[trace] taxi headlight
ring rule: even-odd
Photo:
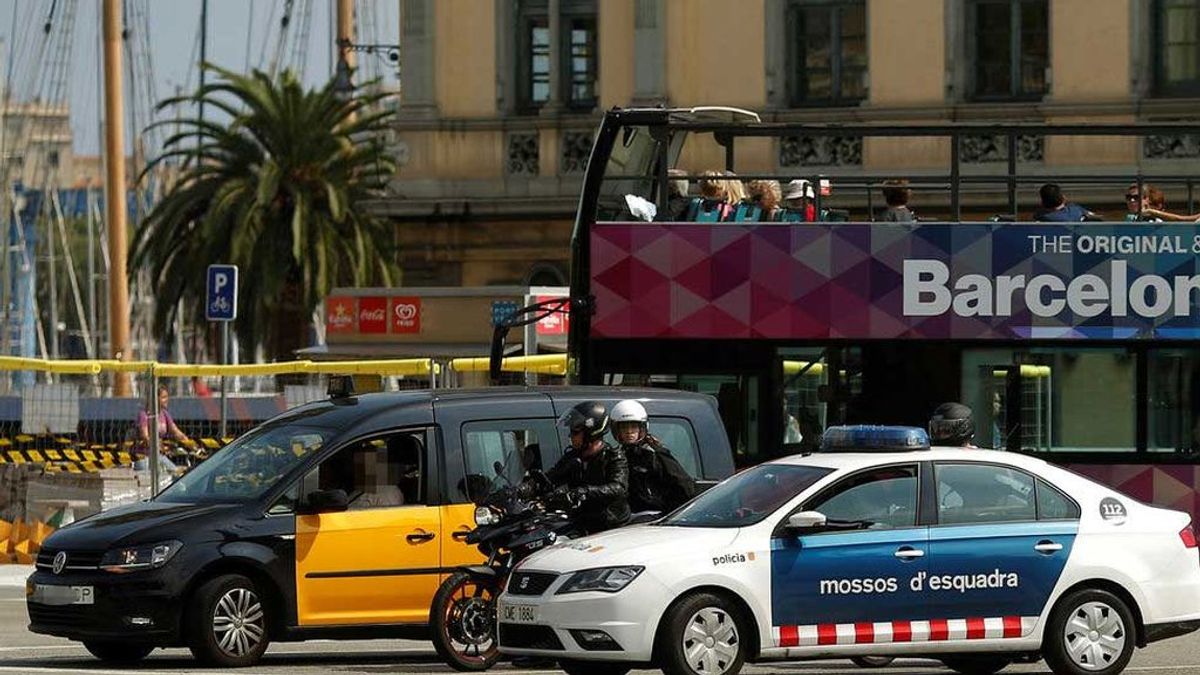
[[[562,594],[591,591],[610,592],[619,592],[631,582],[645,569],[641,566],[621,566],[600,568],[579,571],[572,574],[564,584],[557,590],[556,594]]]
[[[178,541],[166,541],[160,543],[110,550],[106,552],[102,559],[100,567],[105,571],[120,573],[161,567],[167,563],[178,551],[182,547],[182,543]]]
[[[499,519],[498,515],[491,508],[484,506],[476,507],[474,514],[474,521],[477,526],[485,526],[495,524]]]

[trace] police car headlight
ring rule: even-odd
[[[474,521],[477,526],[485,526],[495,524],[499,519],[498,515],[490,507],[480,506],[482,507],[477,507],[474,513]]]
[[[562,594],[591,591],[610,592],[620,591],[636,578],[645,569],[640,566],[622,566],[591,569],[574,572],[555,594]]]
[[[103,556],[100,567],[105,571],[112,572],[127,572],[161,567],[167,563],[179,550],[182,546],[181,542],[175,541],[167,541],[155,544],[110,550]]]

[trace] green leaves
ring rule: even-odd
[[[260,70],[244,75],[207,65],[219,78],[189,96],[166,100],[159,107],[204,101],[209,119],[184,118],[163,122],[173,127],[161,153],[146,169],[172,167],[177,177],[134,236],[131,270],[148,270],[156,302],[153,328],[161,337],[174,319],[175,308],[181,300],[187,322],[202,325],[205,267],[220,262],[239,264],[242,272],[237,333],[251,345],[264,345],[271,358],[292,358],[292,350],[305,346],[308,319],[319,302],[336,285],[389,284],[393,264],[383,256],[393,237],[390,225],[363,206],[379,196],[397,167],[381,143],[393,113],[378,106],[383,96],[364,93],[345,101],[335,96],[330,85],[306,90],[290,71],[273,80]]]

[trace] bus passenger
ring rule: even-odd
[[[782,193],[778,181],[772,180],[752,180],[746,185],[750,200],[760,208],[759,221],[772,221],[776,219],[782,199]]]
[[[1077,204],[1068,202],[1058,184],[1048,183],[1041,186],[1039,190],[1039,195],[1042,207],[1034,212],[1034,220],[1042,222],[1078,222],[1092,220],[1102,220],[1096,214]]]
[[[904,179],[888,180],[883,183],[882,192],[887,205],[879,219],[885,222],[916,222],[915,213],[909,209],[908,204],[911,197],[911,191],[908,186],[908,181]]]
[[[805,179],[795,179],[789,182],[786,190],[783,195],[784,208],[780,219],[789,222],[812,222],[816,220],[815,206],[813,202],[815,195],[811,182]]]

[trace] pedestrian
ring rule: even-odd
[[[884,181],[882,191],[887,206],[882,212],[878,220],[885,222],[916,222],[915,213],[909,209],[908,204],[911,197],[911,192],[906,179]]]
[[[1034,212],[1034,220],[1041,222],[1079,222],[1087,220],[1101,220],[1096,214],[1077,204],[1068,202],[1059,185],[1052,183],[1046,183],[1038,190],[1042,207]]]

